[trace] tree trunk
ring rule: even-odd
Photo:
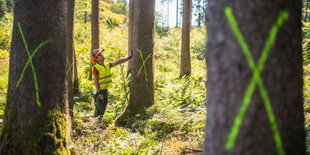
[[[300,1],[283,0],[264,1],[254,1],[240,0],[236,1],[216,0],[210,0],[208,11],[208,41],[207,46],[208,86],[207,84],[208,96],[207,109],[208,109],[206,129],[205,153],[215,155],[231,155],[236,154],[251,155],[274,154],[286,154],[290,155],[297,154],[301,155],[305,154],[305,139],[304,126],[303,103],[302,53],[301,48],[301,5]],[[234,17],[237,25],[231,26]],[[245,44],[241,45],[242,40],[243,36]],[[231,12],[226,8],[231,6]],[[240,33],[236,35],[239,28]],[[246,57],[244,53],[249,53]]]
[[[46,0],[42,1],[28,0],[15,0],[14,17],[13,31],[10,54],[10,62],[9,81],[7,99],[5,110],[4,121],[0,138],[0,154],[57,154],[55,153],[70,154],[69,150],[68,103],[68,93],[66,76],[66,72],[68,68],[66,64],[66,35],[67,21],[66,17],[67,11],[67,1],[63,0]],[[53,40],[42,46],[32,58],[30,62],[18,24],[20,24],[30,55],[44,41]],[[20,85],[16,86],[22,74],[23,76]],[[25,66],[26,69],[23,75],[22,73]],[[26,66],[28,59],[30,63]]]
[[[128,31],[128,55],[130,55],[130,52],[133,48],[133,26],[134,10],[134,0],[130,0],[129,3],[129,16]],[[130,72],[131,74],[132,62],[131,60],[130,60],[128,60],[128,67],[127,74],[128,76]]]
[[[76,56],[75,47],[74,49],[74,62],[73,67],[74,71],[73,75],[74,74],[73,78],[74,80],[74,87],[73,85],[74,89],[74,95],[78,95],[79,93],[79,82],[77,69]]]
[[[191,0],[183,0],[183,12],[182,31],[182,40],[181,55],[180,74],[181,77],[185,75],[190,75],[191,73],[191,66],[190,47],[190,24],[191,18],[190,20],[191,12]]]
[[[197,1],[198,5],[198,27],[201,27],[201,17],[202,19],[201,10],[201,0],[199,0]]]
[[[179,11],[178,13],[178,8],[179,4],[178,6],[178,0],[177,0],[176,7],[176,28],[178,28],[178,17]]]
[[[133,50],[134,48],[132,63],[132,70],[130,86],[130,98],[129,103],[125,112],[117,121],[122,120],[123,116],[130,114],[142,113],[145,108],[154,104],[154,71],[153,62],[154,34],[155,5],[155,0],[147,0],[149,1],[141,0],[134,0],[134,17],[133,40]],[[144,68],[142,59],[137,50],[141,50],[145,64]],[[139,76],[137,76],[138,72],[141,67],[143,67]],[[149,55],[153,56],[146,60],[146,59]],[[146,77],[144,71],[144,70],[146,70]]]
[[[99,48],[99,0],[92,0],[92,13],[91,18],[92,16],[91,29],[91,43],[90,60],[90,64],[89,79],[93,78],[92,77],[92,67],[93,65],[91,61],[92,58],[91,53],[93,50]]]
[[[308,21],[308,14],[307,9],[308,11],[308,6],[309,0],[307,0],[306,8],[306,12],[305,21]]]
[[[127,110],[136,113],[141,109],[150,105],[154,105],[154,72],[153,61],[154,39],[154,30],[155,8],[155,0],[147,0],[149,1],[141,0],[135,0],[134,10],[135,10],[134,17],[133,38],[134,42],[133,43],[134,53],[133,58],[131,82],[130,93],[130,100],[128,105]],[[143,64],[142,59],[136,50],[141,50],[143,58],[145,62],[145,66],[137,78],[138,71]],[[147,77],[143,74],[144,69],[146,69],[146,73]],[[152,57],[145,61],[149,54]]]
[[[204,18],[205,16],[204,23],[206,26],[207,24],[207,13],[208,9],[207,11],[208,7],[208,1],[206,0],[204,0],[205,4],[204,2],[204,8],[205,6],[204,11],[205,15]]]
[[[168,0],[166,0],[167,4],[167,26],[169,29],[169,5],[170,1]]]
[[[74,16],[75,0],[68,0],[67,3],[67,45],[67,62],[68,70],[66,74],[68,83],[68,94],[69,108],[70,116],[73,117],[73,108],[74,104],[73,100],[74,88],[74,72],[73,68],[74,56]]]

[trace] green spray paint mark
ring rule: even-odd
[[[138,72],[137,76],[138,78],[140,74],[143,67],[144,67],[144,69],[146,81],[148,81],[147,76],[145,62],[150,58],[151,58],[152,55],[150,53],[145,60],[144,60],[141,50],[137,50],[137,51],[140,55],[143,63]]]
[[[72,80],[72,68],[71,70],[73,63],[72,61],[71,66],[67,57],[67,63],[69,67],[67,72],[66,75],[67,78],[69,72],[70,74],[71,82]]]
[[[22,29],[20,25],[20,23],[18,23],[18,27],[21,34],[21,36],[23,40],[26,50],[27,53],[29,58],[28,59],[28,60],[25,66],[17,83],[16,88],[18,88],[18,86],[19,86],[22,79],[25,71],[29,64],[30,63],[33,74],[34,80],[35,82],[36,96],[37,105],[40,106],[41,106],[39,99],[39,93],[38,88],[37,79],[34,66],[33,65],[32,61],[32,57],[36,54],[39,49],[50,42],[52,41],[50,40],[48,40],[43,42],[38,46],[36,48],[33,52],[31,56],[30,54],[27,43],[26,42],[24,35],[22,31]]]
[[[269,34],[269,36],[265,43],[264,47],[262,51],[262,54],[256,67],[254,60],[248,47],[238,27],[238,25],[230,7],[225,7],[225,14],[228,20],[233,32],[235,35],[242,49],[242,51],[245,55],[249,65],[253,73],[253,76],[247,90],[241,106],[237,115],[235,119],[225,147],[227,150],[231,150],[234,146],[236,137],[237,137],[240,127],[249,104],[257,83],[260,93],[269,119],[277,148],[278,154],[284,155],[284,152],[281,139],[275,118],[266,89],[264,88],[262,78],[261,80],[260,74],[263,68],[266,61],[271,48],[275,41],[276,36],[279,28],[283,25],[283,22],[289,18],[289,13],[286,11],[282,11],[279,16],[276,23],[273,26]]]

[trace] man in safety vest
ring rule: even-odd
[[[122,63],[123,63],[132,58],[132,50],[131,53],[127,58],[123,58],[111,63],[104,63],[105,58],[102,54],[103,50],[96,49],[92,51],[92,63],[96,63],[95,64],[92,69],[94,77],[94,84],[96,88],[95,92],[94,93],[95,105],[95,109],[94,116],[96,117],[100,115],[103,116],[106,109],[107,104],[108,100],[108,88],[111,88],[112,84],[112,75],[111,68]]]

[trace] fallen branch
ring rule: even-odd
[[[190,150],[194,152],[204,152],[202,150],[198,149],[188,148],[184,148]]]
[[[185,109],[178,109],[178,111],[182,113],[187,112],[192,112],[199,111],[206,110],[206,108],[187,108]]]

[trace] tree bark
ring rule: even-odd
[[[99,0],[92,0],[92,13],[91,18],[92,16],[91,31],[91,44],[90,61],[90,66],[89,79],[93,78],[92,77],[92,67],[93,65],[91,61],[92,58],[91,53],[94,49],[96,49],[100,47],[99,42]]]
[[[134,10],[134,0],[130,0],[129,3],[129,15],[128,30],[128,55],[130,55],[130,52],[133,48],[133,26]],[[127,74],[128,76],[130,72],[131,73],[132,64],[132,60],[128,60],[128,67]]]
[[[154,104],[154,73],[153,60],[153,56],[145,62],[146,72],[147,77],[148,81],[146,81],[146,78],[142,71],[139,77],[137,77],[138,71],[142,65],[142,59],[136,50],[141,50],[144,59],[146,59],[149,54],[153,55],[154,45],[154,34],[155,4],[155,0],[151,0],[147,1],[143,0],[135,0],[134,7],[134,13],[135,17],[134,17],[133,38],[133,47],[134,51],[133,58],[131,82],[130,93],[130,100],[128,105],[127,110],[135,113],[142,109],[146,107]]]
[[[73,67],[74,71],[73,75],[74,74],[73,78],[74,80],[74,95],[78,95],[79,93],[79,82],[77,69],[76,56],[75,47],[74,50],[74,62]]]
[[[68,0],[67,3],[67,26],[67,62],[68,70],[66,74],[68,83],[68,94],[69,108],[70,116],[73,117],[73,108],[74,104],[73,100],[74,90],[74,65],[73,67],[74,59],[74,16],[75,0]]]
[[[207,67],[208,65],[207,106],[208,112],[207,116],[205,150],[205,154],[220,155],[231,155],[235,154],[252,155],[272,154],[285,154],[289,155],[298,154],[305,154],[305,139],[303,107],[303,88],[302,67],[301,34],[301,1],[279,0],[248,1],[246,0],[228,1],[224,0],[209,0],[208,18]],[[257,84],[254,89],[254,93],[249,99],[249,104],[245,111],[243,119],[237,119],[241,122],[239,131],[234,142],[234,147],[227,149],[227,143],[233,126],[248,89],[253,77],[253,72],[249,65],[248,60],[243,51],[226,16],[224,11],[226,7],[231,7],[232,13],[237,21],[237,25],[253,57],[256,67],[260,60],[267,38],[269,38],[271,30],[274,25],[278,25],[278,32],[275,36],[275,40],[271,47],[268,55],[263,67],[260,72],[260,75],[263,86],[266,90],[267,98],[263,99],[261,94],[261,90]],[[288,11],[289,17],[284,21],[282,26],[276,24],[282,11]],[[275,133],[272,125],[278,129],[280,139],[275,141]],[[266,110],[266,101],[269,97],[271,108]],[[274,115],[274,124],[270,116],[271,111]],[[284,151],[281,153],[281,147],[278,147],[281,142]]]
[[[176,9],[176,28],[178,28],[178,17],[179,11],[178,13],[178,8],[179,4],[178,6],[178,0],[177,0]]]
[[[170,1],[168,0],[166,0],[167,4],[167,26],[169,29],[169,5]]]
[[[305,21],[308,21],[308,14],[307,9],[308,11],[308,6],[309,0],[305,1],[307,2],[306,7],[306,12]]]
[[[149,1],[141,0],[134,0],[134,17],[133,40],[133,50],[134,48],[132,63],[132,70],[130,86],[130,96],[129,103],[125,112],[117,120],[116,124],[121,123],[123,118],[127,116],[132,114],[143,113],[146,108],[154,104],[154,77],[153,56],[145,61],[148,55],[153,55],[154,45],[154,34],[155,4],[155,0],[147,0]],[[141,71],[141,74],[137,77],[139,69],[143,66],[143,61],[137,50],[141,50],[145,63],[146,77],[144,71],[144,66]]]
[[[46,0],[42,1],[28,0],[15,0],[14,16],[13,31],[10,54],[10,65],[7,101],[5,109],[4,122],[0,138],[0,154],[57,154],[55,153],[70,154],[69,150],[68,103],[68,90],[66,76],[67,67],[66,62],[66,49],[67,7],[67,1],[63,0]],[[17,83],[26,64],[29,59],[21,34],[18,27],[19,22],[28,47],[30,56],[42,41],[53,40],[41,47],[38,51],[32,58],[23,75],[20,85],[16,87]],[[36,92],[34,77],[36,77],[38,86],[38,92]],[[40,106],[38,106],[36,94],[38,94]],[[33,74],[33,68],[35,75]]]
[[[191,0],[183,0],[183,11],[182,30],[182,39],[181,56],[180,73],[180,77],[184,76],[185,75],[189,76],[191,73],[191,66],[190,47],[190,24],[191,18],[190,20],[191,14]]]

